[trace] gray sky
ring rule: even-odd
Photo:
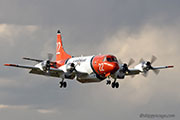
[[[175,114],[174,120],[179,119],[180,103],[179,85],[180,57],[180,33],[180,0],[174,0],[97,0],[68,0],[37,0],[0,0],[0,53],[1,57],[0,62],[0,113],[1,119],[6,120],[12,119],[19,120],[30,120],[34,119],[43,120],[48,120],[50,119],[57,120],[61,119],[66,120],[76,119],[83,120],[102,119],[104,120],[113,119],[135,120],[144,119],[139,117],[140,113],[147,114]],[[141,57],[148,60],[153,54],[159,58],[153,65],[175,65],[175,69],[162,70],[157,77],[151,71],[146,79],[140,75],[133,78],[127,77],[123,80],[119,80],[121,87],[117,90],[105,85],[105,81],[100,83],[86,84],[82,84],[75,81],[68,81],[68,89],[59,89],[58,85],[59,79],[28,74],[28,70],[9,68],[3,66],[4,63],[34,64],[33,62],[23,61],[21,58],[25,56],[35,58],[46,59],[47,53],[50,52],[55,53],[56,41],[56,33],[57,29],[61,29],[63,37],[64,46],[67,52],[74,56],[85,55],[92,55],[108,53],[114,54],[124,62],[128,61],[131,57],[135,59],[137,64]]]

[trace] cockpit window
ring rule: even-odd
[[[107,61],[112,62],[112,59],[111,58],[107,58]]]
[[[117,61],[116,57],[112,57],[112,61],[114,62],[118,62]]]
[[[103,60],[104,61],[113,62],[117,62],[117,61],[116,57],[110,56],[105,56]]]

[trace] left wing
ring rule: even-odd
[[[142,72],[143,74],[144,70],[143,69],[131,68],[130,69],[129,67],[128,72],[126,72],[126,75],[134,75],[138,74]],[[160,66],[158,67],[152,67],[152,70],[158,70],[162,69],[173,68],[175,66]],[[151,70],[150,68],[149,70]]]

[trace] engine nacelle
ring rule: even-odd
[[[50,65],[51,67],[50,62],[49,60],[46,60],[42,62],[41,65],[40,69],[43,71],[51,70],[50,69]]]
[[[75,74],[69,71],[64,74],[65,76],[65,78],[72,79],[76,78],[75,77]]]
[[[72,79],[76,78],[75,77],[74,70],[75,72],[75,64],[73,63],[68,63],[66,66],[66,71],[68,71],[64,74],[65,76],[65,78]]]
[[[66,70],[69,72],[73,72],[74,69],[75,71],[75,64],[74,63],[70,63],[66,65]]]

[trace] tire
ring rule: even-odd
[[[112,84],[112,88],[115,88],[116,85],[114,81]]]
[[[116,85],[116,88],[119,88],[119,83],[117,81],[115,85]]]
[[[67,83],[65,81],[63,84],[64,89],[65,88],[67,87]]]
[[[111,83],[110,79],[109,81],[108,79],[106,85],[110,85]]]

